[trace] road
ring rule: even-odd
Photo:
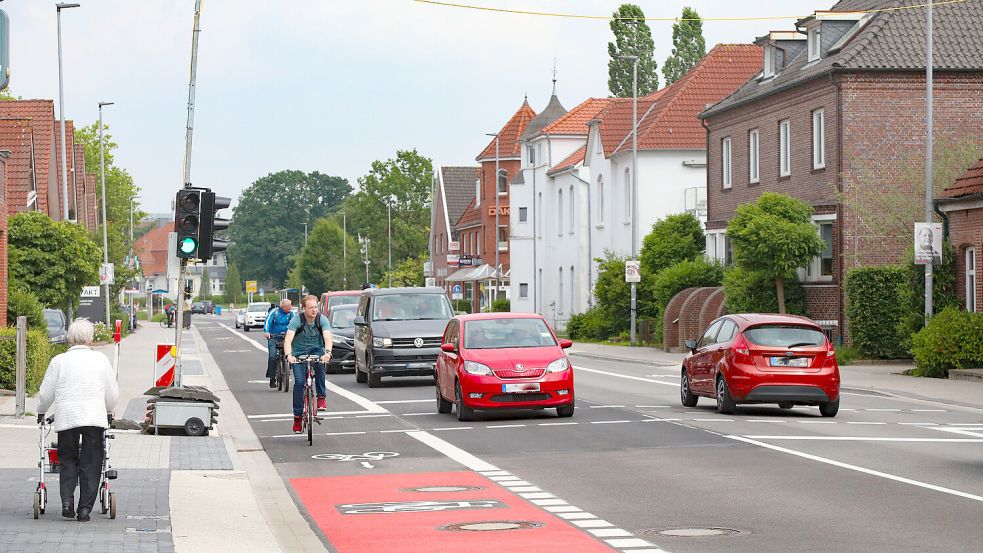
[[[983,551],[983,409],[867,393],[844,393],[837,418],[821,418],[817,408],[740,407],[733,416],[716,415],[712,400],[702,399],[696,408],[682,408],[678,399],[678,366],[656,367],[573,357],[578,408],[572,419],[557,419],[555,411],[480,413],[475,422],[459,423],[453,415],[437,415],[431,379],[386,379],[378,390],[356,383],[352,374],[329,375],[329,409],[311,448],[305,437],[290,433],[290,397],[267,386],[262,333],[232,330],[230,318],[194,321],[275,466],[329,550],[341,552],[490,551],[533,550],[671,552],[720,551]]]

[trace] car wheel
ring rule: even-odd
[[[442,395],[440,387],[439,382],[435,382],[436,397],[437,407],[437,412],[441,414],[447,414],[451,413],[453,404],[449,401],[445,399]],[[435,381],[437,378],[435,374]]]
[[[693,407],[697,405],[698,401],[698,397],[693,394],[690,387],[687,373],[684,368],[681,373],[680,390],[681,405],[685,407]]]
[[[381,382],[382,378],[380,374],[372,372],[373,362],[372,356],[368,356],[366,359],[367,382],[369,388],[377,388],[381,386]]]
[[[569,404],[561,406],[556,408],[557,416],[561,418],[568,418],[573,416],[575,408],[575,401],[572,395],[571,400]]]
[[[365,373],[357,368],[356,366],[355,373],[355,378],[357,383],[359,383],[363,384],[367,382],[367,378]]]
[[[833,417],[837,414],[839,407],[839,397],[836,400],[828,402],[821,402],[819,406],[820,412],[824,417]]]
[[[791,402],[778,402],[778,407],[785,410],[792,409],[794,404]]]
[[[717,377],[716,390],[717,412],[721,414],[730,414],[734,412],[736,405],[733,399],[731,398],[725,378],[722,375]]]
[[[459,381],[455,387],[455,393],[457,416],[458,420],[463,422],[472,421],[474,418],[474,410],[464,404],[462,391]]]
[[[243,327],[244,332],[249,332],[250,327],[248,325],[244,324]]]

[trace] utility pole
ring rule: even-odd
[[[499,239],[499,228],[500,194],[499,188],[500,168],[499,133],[485,133],[495,138],[495,148],[496,152],[495,161],[495,180],[494,184],[495,204],[495,227],[493,235],[494,237],[494,260],[495,258],[494,279],[495,285],[492,303],[497,299],[499,288],[499,254],[500,250]]]
[[[633,113],[632,136],[632,162],[630,202],[631,223],[630,227],[631,235],[631,261],[637,260],[638,252],[637,181],[637,127],[638,123],[637,110],[637,74],[638,56],[630,55],[620,56],[620,59],[629,60],[633,62]],[[631,282],[630,321],[630,345],[635,348],[636,342],[637,296],[637,282]]]
[[[926,64],[926,147],[925,199],[925,222],[931,224],[933,220],[933,125],[933,5],[931,1],[927,5],[927,41]],[[933,263],[931,259],[925,266],[925,325],[927,326],[933,314]]]
[[[61,145],[62,200],[63,204],[62,209],[63,220],[70,221],[69,212],[69,208],[67,178],[67,148],[65,124],[65,113],[63,87],[62,50],[61,27],[61,11],[65,9],[80,7],[79,3],[56,3],[57,17],[58,72],[59,90],[59,105]],[[107,320],[107,328],[109,323]]]
[[[104,271],[108,264],[108,241],[106,211],[106,196],[104,162],[105,160],[104,151],[102,107],[114,104],[111,102],[98,102],[99,114],[99,134],[100,156],[101,191],[102,199],[102,220],[103,242]],[[109,290],[109,282],[104,285],[106,321],[106,328],[110,328],[111,320]],[[131,244],[132,242],[132,208],[131,210]]]
[[[347,271],[347,214],[343,212],[343,233],[342,237],[343,247],[343,289],[348,290]]]
[[[388,219],[388,286],[392,288],[392,272],[393,268],[392,263],[392,221],[391,196],[388,202],[387,201]]]

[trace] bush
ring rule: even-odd
[[[510,304],[510,300],[504,298],[500,298],[492,302],[491,310],[494,312],[511,312]]]
[[[735,266],[724,271],[723,283],[726,297],[726,311],[730,313],[778,313],[777,293],[774,279],[760,272],[743,269]],[[804,315],[806,311],[805,294],[795,275],[791,275],[785,278],[785,300],[787,313]]]
[[[863,355],[878,358],[898,358],[908,355],[898,328],[908,312],[905,304],[901,301],[903,290],[906,285],[906,271],[900,267],[884,266],[882,267],[866,267],[854,269],[849,272],[846,279],[847,313],[850,331],[853,343]]]
[[[43,311],[43,306],[35,295],[28,291],[17,285],[9,286],[8,305],[7,324],[12,327],[16,326],[16,320],[18,316],[23,316],[27,317],[28,329],[45,329],[46,333],[47,326]]]
[[[597,305],[582,313],[572,315],[567,324],[566,329],[568,336],[572,339],[582,339],[598,341],[607,339],[610,336],[615,333],[616,323],[607,311]]]
[[[655,323],[653,334],[655,341],[661,343],[663,335],[663,320],[662,316],[670,300],[682,290],[691,287],[704,287],[721,286],[723,279],[723,266],[719,263],[701,257],[695,260],[686,260],[665,269],[653,279],[650,293],[653,299],[654,309],[650,312],[646,312],[645,316],[654,319]]]
[[[604,314],[604,319],[611,324],[610,332],[615,332],[628,329],[630,322],[630,285],[624,281],[625,263],[625,258],[606,250],[604,258],[598,259],[598,275],[595,285],[594,293],[597,300],[597,306]],[[640,298],[639,303],[643,303]]]
[[[682,261],[702,259],[706,241],[702,226],[698,219],[689,213],[683,214],[670,215],[654,223],[650,232],[643,239],[639,258],[643,274],[658,275],[664,270]]]
[[[978,368],[983,367],[983,314],[966,312],[954,307],[948,307],[931,319],[928,325],[912,337],[912,349],[915,360],[915,374],[919,376],[938,377],[946,377],[951,369]]]
[[[909,246],[902,266],[905,273],[906,284],[901,288],[900,301],[906,308],[906,312],[899,324],[898,334],[905,352],[912,351],[912,336],[925,327],[924,309],[925,305],[925,274],[924,265],[916,265],[913,261],[914,248]],[[942,251],[942,264],[933,268],[933,312],[939,313],[949,306],[961,307],[963,304],[956,291],[955,251],[949,242],[944,241]]]
[[[462,299],[458,300],[454,300],[452,303],[454,312],[462,312],[470,314],[472,310],[472,305],[470,301],[471,300]]]
[[[35,393],[39,387],[51,358],[53,351],[47,335],[47,330],[28,330],[27,341],[27,368],[26,381],[29,395]],[[16,383],[16,328],[0,328],[0,388],[15,389]]]

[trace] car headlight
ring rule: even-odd
[[[345,339],[341,336],[332,334],[332,342],[335,344],[342,344],[342,346],[345,342]]]
[[[566,357],[562,357],[550,363],[546,368],[546,372],[554,373],[566,371],[569,367],[569,363]]]
[[[387,338],[373,337],[373,347],[379,348],[383,348],[392,347],[392,338]]]
[[[483,364],[477,362],[471,361],[466,361],[464,365],[464,370],[468,373],[474,375],[491,375],[492,371],[489,367]]]

